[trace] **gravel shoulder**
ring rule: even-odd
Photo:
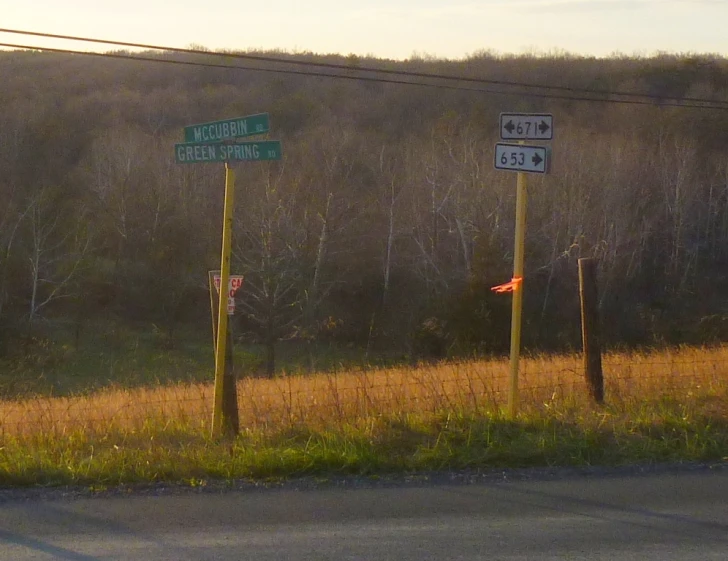
[[[363,489],[415,487],[450,485],[456,486],[523,481],[554,481],[578,478],[611,478],[708,472],[728,472],[728,458],[721,462],[701,463],[668,463],[616,466],[559,467],[511,469],[481,469],[403,474],[398,473],[364,476],[318,476],[266,481],[246,480],[207,480],[190,483],[176,483],[162,482],[129,484],[108,487],[66,486],[52,487],[0,488],[0,504],[23,501],[101,498],[139,496],[161,496],[195,494],[216,494],[232,492],[273,492],[277,490],[300,491],[312,491],[328,489]]]

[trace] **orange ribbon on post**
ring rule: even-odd
[[[513,292],[519,289],[522,283],[523,279],[522,277],[513,277],[510,282],[499,285],[491,288],[492,291],[496,293],[502,293]]]

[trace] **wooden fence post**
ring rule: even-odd
[[[582,333],[584,364],[585,376],[591,399],[598,404],[602,404],[604,400],[604,386],[602,365],[600,331],[599,324],[597,278],[597,260],[583,258],[578,260],[579,278],[579,288],[581,308]]]

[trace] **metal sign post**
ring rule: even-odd
[[[225,361],[228,325],[227,300],[221,296],[218,300],[218,319],[217,338],[215,358],[215,373],[212,430],[213,435],[220,435],[223,431],[223,412]],[[225,190],[222,239],[220,278],[220,286],[228,286],[230,271],[234,197],[235,175],[233,171],[226,162]]]
[[[230,270],[235,182],[235,174],[229,163],[236,161],[264,161],[281,159],[281,143],[275,140],[255,142],[236,142],[235,139],[268,132],[269,128],[268,114],[259,114],[246,117],[205,123],[185,127],[185,143],[175,144],[175,159],[179,164],[224,162],[225,166],[225,186],[221,259],[219,278],[220,287],[228,287],[230,282]],[[213,413],[211,433],[214,438],[224,433],[237,434],[238,425],[236,388],[232,371],[226,370],[227,343],[229,335],[228,314],[234,313],[234,299],[231,307],[228,298],[221,294],[218,300],[217,328],[215,332],[215,371]],[[225,403],[233,403],[234,407],[225,407]]]
[[[497,293],[513,292],[512,307],[509,388],[507,412],[509,418],[515,418],[518,411],[518,389],[519,365],[522,329],[523,289],[527,200],[527,173],[545,174],[549,172],[551,156],[550,148],[545,146],[526,146],[522,140],[551,140],[553,133],[553,119],[551,115],[503,113],[500,119],[501,139],[517,139],[521,141],[517,144],[496,143],[494,165],[496,169],[517,172],[517,183],[513,276],[510,282],[492,288]]]
[[[508,417],[513,418],[517,415],[518,392],[518,382],[521,335],[522,331],[523,279],[524,271],[525,237],[527,206],[527,177],[525,173],[519,171],[517,178],[516,213],[513,276],[515,285],[513,289],[510,358],[510,377],[508,401]]]
[[[227,325],[225,356],[225,368],[223,376],[222,430],[223,434],[234,435],[239,434],[239,420],[235,371],[234,366],[234,340],[231,322],[229,319]],[[212,322],[213,348],[214,356],[217,351],[218,316],[220,293],[219,289],[220,279],[220,271],[209,271],[208,275]],[[228,315],[231,315],[230,302],[228,297]],[[234,291],[230,290],[228,294]]]

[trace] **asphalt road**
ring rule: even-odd
[[[96,497],[0,497],[0,560],[17,561],[58,559],[73,561],[118,560],[152,561],[329,560],[413,561],[418,560],[581,560],[660,561],[671,560],[728,560],[728,469],[645,475],[599,476],[489,481],[472,484],[407,485],[396,487],[262,490],[194,493],[164,492]]]

